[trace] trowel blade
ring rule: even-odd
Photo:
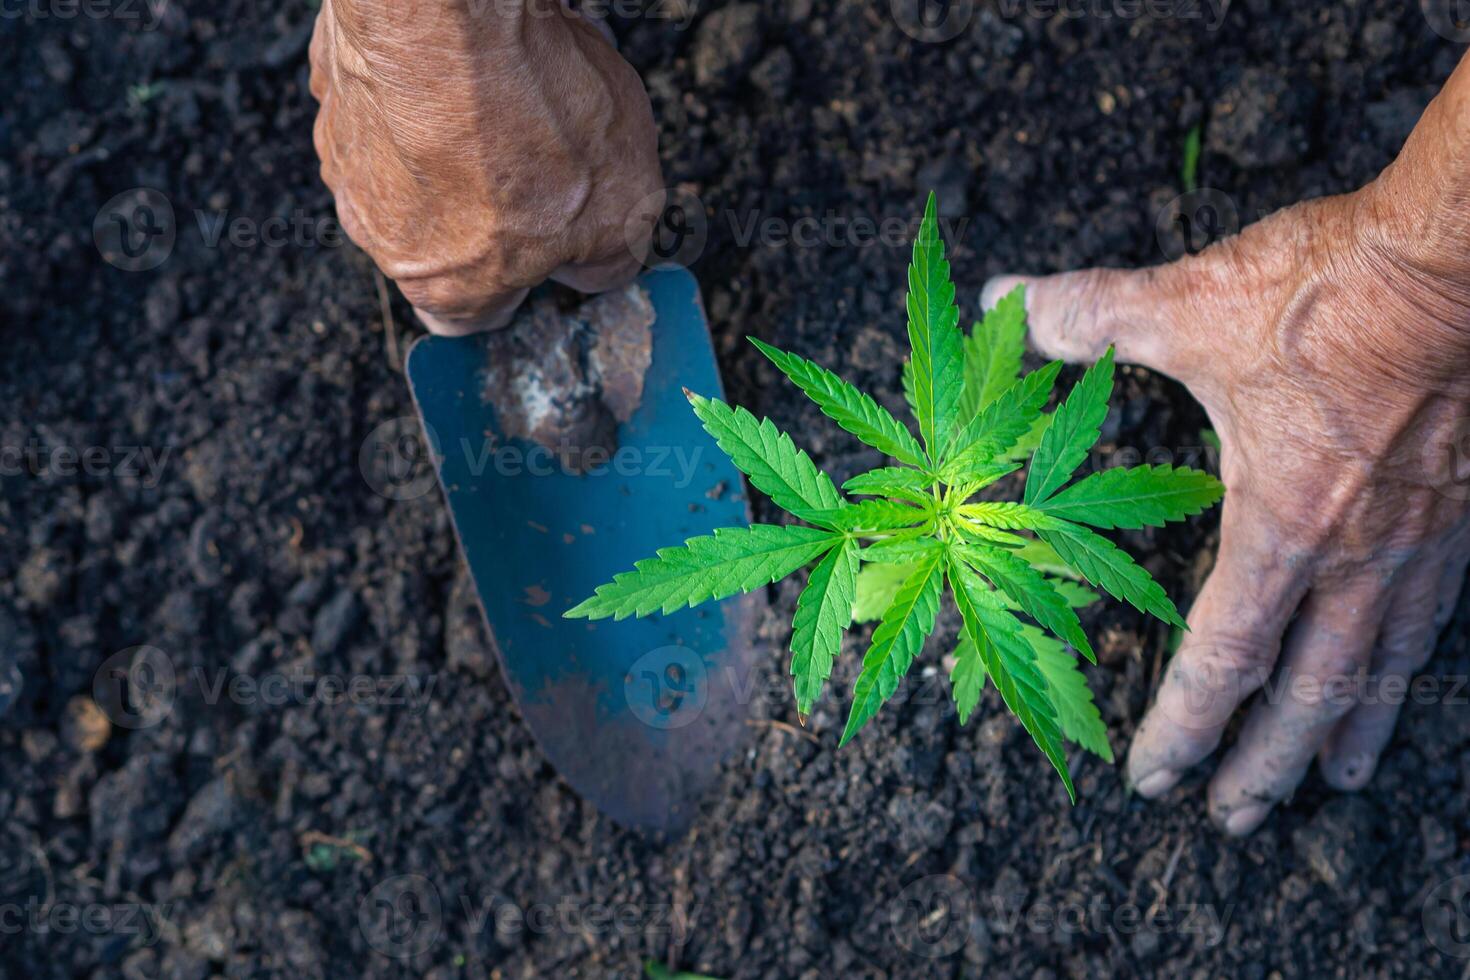
[[[686,827],[723,757],[742,741],[749,703],[754,636],[761,597],[754,594],[664,616],[592,622],[562,619],[562,613],[641,558],[719,527],[745,525],[749,518],[741,476],[692,413],[682,388],[720,397],[722,389],[697,285],[687,270],[649,272],[638,281],[652,300],[651,357],[638,406],[616,432],[617,453],[607,465],[576,474],[523,438],[506,438],[493,393],[485,394],[489,336],[422,338],[410,351],[406,371],[463,553],[510,689],[543,751],[571,786],[621,825],[674,832]]]

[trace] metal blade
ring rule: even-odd
[[[754,633],[762,596],[750,595],[664,616],[614,621],[565,620],[561,613],[643,557],[719,527],[749,523],[741,476],[696,419],[681,389],[719,397],[723,393],[696,282],[687,270],[649,272],[636,284],[653,307],[641,363],[634,343],[626,360],[647,365],[636,407],[625,389],[615,393],[627,417],[616,424],[615,448],[604,466],[582,446],[546,448],[543,430],[527,438],[527,415],[546,408],[522,389],[536,381],[522,372],[506,381],[504,361],[493,363],[506,341],[497,334],[418,340],[406,368],[458,537],[507,680],[521,712],[547,756],[574,789],[622,825],[676,831],[688,824],[721,759],[742,740],[750,693]],[[573,356],[564,362],[573,374],[583,369]]]

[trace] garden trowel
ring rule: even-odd
[[[561,615],[635,561],[712,529],[749,522],[742,478],[692,413],[682,389],[719,397],[721,385],[697,285],[689,272],[678,268],[647,273],[633,285],[564,309],[549,293],[536,296],[509,329],[462,338],[424,337],[412,347],[406,369],[425,435],[500,663],[522,715],[549,758],[574,789],[624,826],[679,831],[691,820],[699,796],[744,732],[758,594],[664,616],[590,622]]]

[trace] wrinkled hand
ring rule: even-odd
[[[1367,783],[1390,737],[1408,681],[1426,664],[1460,590],[1470,548],[1470,281],[1414,258],[1411,222],[1395,188],[1383,179],[1359,192],[1291,207],[1198,254],[1166,266],[1138,271],[1091,270],[1026,280],[1033,338],[1043,354],[1090,361],[1116,342],[1119,357],[1182,380],[1206,408],[1223,444],[1222,476],[1227,488],[1218,560],[1189,617],[1190,628],[1130,749],[1126,775],[1140,794],[1157,798],[1215,749],[1233,713],[1251,694],[1264,689],[1209,784],[1210,816],[1230,834],[1249,834],[1299,784],[1314,758],[1331,786],[1355,790]],[[1020,280],[1003,276],[986,286],[987,306]]]
[[[645,202],[662,187],[652,109],[639,77],[592,22],[547,4],[451,4],[430,0],[324,0],[310,44],[311,91],[321,104],[313,131],[323,179],[334,193],[343,228],[399,286],[431,331],[455,335],[504,325],[530,289],[548,277],[588,293],[620,286],[639,270],[639,222],[657,217]]]

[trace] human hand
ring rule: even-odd
[[[651,107],[640,79],[592,22],[559,7],[535,4],[454,5],[427,0],[403,6],[402,0],[323,0],[310,47],[311,91],[321,104],[313,132],[323,179],[333,192],[344,230],[400,288],[431,332],[454,335],[504,326],[531,288],[548,278],[589,293],[620,286],[639,271],[640,221],[651,229],[657,210],[646,203],[663,188]]]
[[[1329,785],[1356,790],[1368,782],[1390,737],[1408,681],[1427,663],[1461,588],[1470,554],[1470,285],[1461,245],[1434,224],[1444,209],[1425,199],[1424,160],[1409,158],[1413,140],[1397,165],[1357,193],[1307,202],[1277,213],[1198,254],[1161,267],[1135,271],[1095,269],[1038,278],[999,277],[985,286],[986,307],[1024,280],[1034,344],[1047,356],[1093,361],[1113,342],[1119,357],[1182,380],[1205,407],[1221,439],[1225,499],[1217,564],[1190,612],[1188,632],[1131,746],[1125,771],[1144,797],[1159,797],[1216,748],[1231,716],[1247,697],[1266,686],[1208,786],[1211,818],[1231,835],[1249,834],[1298,785],[1315,757]],[[1419,150],[1428,154],[1433,142],[1417,133]]]

